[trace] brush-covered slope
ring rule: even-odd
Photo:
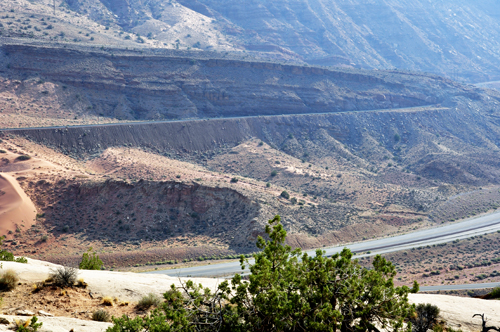
[[[484,1],[478,2],[447,0],[438,2],[401,0],[372,1],[368,0],[328,0],[270,1],[248,0],[242,1],[212,0],[180,0],[185,6],[216,17],[221,16],[242,29],[238,36],[249,49],[264,49],[279,46],[291,51],[310,63],[329,65],[350,65],[368,68],[401,68],[460,76],[475,80],[488,80],[499,75],[499,47],[498,40],[500,5],[495,1]]]
[[[443,74],[476,82],[497,80],[500,76],[500,56],[499,50],[500,30],[500,4],[492,0],[474,2],[463,0],[426,1],[394,0],[375,1],[367,0],[289,0],[272,1],[252,0],[235,1],[219,0],[161,0],[139,1],[105,0],[58,0],[54,13],[52,0],[21,0],[1,2],[0,7],[0,33],[5,36],[27,38],[44,41],[56,41],[102,45],[126,45],[131,48],[150,47],[201,51],[236,52],[241,54],[313,64],[385,69],[391,68],[408,69]]]
[[[17,253],[30,249],[33,242],[39,245],[38,257],[55,261],[78,260],[78,254],[89,245],[100,248],[111,247],[107,260],[121,265],[197,257],[204,251],[216,256],[250,251],[266,220],[277,214],[281,215],[292,245],[308,248],[396,233],[444,222],[450,222],[500,207],[499,180],[500,129],[498,124],[496,100],[493,95],[479,93],[476,101],[462,96],[454,107],[427,107],[381,111],[255,117],[100,126],[14,130],[2,133],[4,149],[19,149],[65,166],[67,171],[55,173],[33,168],[27,176],[17,173],[23,187],[35,203],[41,215],[39,228],[33,228],[24,233],[23,245],[16,244]],[[63,256],[55,246],[40,242],[40,232],[54,235],[53,244],[66,244],[68,250]],[[0,171],[12,171],[7,161]]]

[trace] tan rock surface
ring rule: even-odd
[[[492,300],[483,300],[481,299],[429,294],[410,294],[410,301],[414,303],[430,303],[440,308],[440,315],[452,328],[464,331],[477,331],[481,330],[481,317],[471,318],[475,314],[484,314],[488,321],[487,326],[500,326],[500,301]]]
[[[191,278],[177,278],[173,276],[154,274],[143,274],[128,272],[98,271],[80,270],[77,278],[83,278],[92,292],[100,296],[107,296],[116,297],[124,301],[137,301],[144,295],[151,293],[161,295],[170,288],[171,284],[180,285],[181,281],[184,282]],[[50,270],[59,267],[58,265],[36,260],[29,259],[29,263],[25,264],[12,262],[3,262],[3,270],[12,269],[19,275],[21,282],[32,283],[45,280],[49,276]],[[197,282],[201,283],[205,286],[214,289],[221,280],[209,278],[196,278]]]
[[[71,330],[75,332],[99,332],[106,331],[107,328],[113,325],[111,323],[91,321],[65,317],[38,317],[38,321],[43,323],[42,327],[37,331],[42,332],[67,332]],[[0,315],[0,317],[5,318],[12,324],[8,325],[0,325],[0,331],[12,331],[13,323],[15,319],[19,319],[25,321],[27,317],[3,315]]]

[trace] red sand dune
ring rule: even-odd
[[[15,231],[18,226],[21,230],[25,230],[32,226],[36,221],[36,209],[30,198],[25,193],[15,179],[9,175],[2,173],[0,175],[0,235],[7,235],[8,231]]]

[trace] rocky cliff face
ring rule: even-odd
[[[109,147],[124,146],[144,148],[149,151],[188,160],[194,155],[199,162],[220,149],[235,146],[248,139],[257,138],[286,153],[300,159],[307,155],[313,160],[319,161],[328,156],[338,160],[345,160],[354,167],[373,171],[384,159],[391,159],[406,169],[431,179],[457,184],[478,185],[499,182],[500,170],[496,155],[500,150],[500,129],[497,118],[498,100],[487,95],[479,95],[479,101],[466,100],[455,108],[421,108],[398,111],[359,112],[317,115],[263,116],[234,119],[219,119],[139,124],[60,128],[52,129],[20,129],[11,132],[56,149],[76,158],[84,158],[99,153]]]
[[[45,97],[55,96],[60,90],[66,101],[60,105],[61,109],[78,110],[82,115],[90,114],[122,119],[165,119],[180,118],[288,114],[370,110],[420,106],[440,103],[444,105],[455,104],[454,98],[464,95],[478,99],[478,90],[456,84],[440,77],[388,71],[368,71],[348,69],[331,69],[263,62],[209,58],[192,54],[185,56],[164,55],[160,52],[151,53],[112,49],[106,51],[89,48],[47,47],[13,44],[4,44],[2,48],[3,62],[3,75],[18,78],[20,83],[46,81],[55,84],[53,91],[45,91]],[[73,91],[71,98],[65,95]]]
[[[166,165],[173,159],[194,163],[211,173],[228,175],[222,180],[228,188],[218,188],[219,182],[203,185],[160,180],[136,182],[115,181],[66,186],[62,191],[54,181],[51,188],[29,187],[34,196],[50,191],[54,202],[40,209],[46,213],[46,221],[60,227],[73,221],[72,213],[85,214],[84,220],[95,220],[94,230],[98,230],[97,223],[106,223],[109,231],[117,227],[123,210],[140,215],[146,224],[133,226],[137,231],[154,228],[154,233],[171,239],[175,234],[165,235],[157,222],[175,228],[172,223],[164,224],[171,216],[172,208],[183,227],[181,234],[201,231],[195,235],[222,239],[233,247],[248,246],[262,228],[262,222],[277,214],[281,215],[292,232],[291,243],[305,248],[340,242],[342,238],[357,239],[382,233],[388,227],[393,230],[418,224],[423,219],[438,222],[466,217],[470,211],[478,213],[487,211],[498,203],[498,197],[489,197],[487,204],[482,203],[481,186],[495,191],[500,182],[500,127],[498,121],[498,99],[493,95],[480,93],[472,96],[477,100],[464,97],[453,107],[425,107],[401,110],[272,116],[80,127],[11,130],[1,133],[2,140],[17,135],[62,152],[72,158],[91,163],[101,157],[104,150],[115,147],[126,149],[136,148],[167,157],[160,161]],[[123,169],[115,176],[135,179],[166,173],[130,162],[115,168],[147,168],[143,176],[130,175]],[[471,209],[456,209],[457,200],[452,199],[459,192],[479,192]],[[282,190],[287,190],[298,200],[305,200],[301,206],[279,197]],[[235,222],[245,232],[236,236],[231,230]],[[206,221],[213,226],[200,230],[198,220]],[[132,233],[128,237],[146,238],[150,233]],[[242,176],[232,190],[231,178]],[[140,204],[132,204],[132,197],[140,197]],[[115,241],[122,239],[110,233],[110,240]],[[316,236],[308,239],[300,238],[304,234]],[[105,200],[113,197],[111,207]],[[201,178],[193,181],[206,184]],[[107,212],[96,215],[101,209]]]
[[[95,45],[121,45],[131,48],[151,47],[174,50],[216,51],[225,56],[238,55],[249,58],[257,57],[304,64],[373,69],[400,69],[435,73],[476,83],[500,79],[499,29],[500,5],[494,0],[483,1],[447,0],[436,2],[421,0],[285,0],[273,1],[251,0],[234,1],[220,0],[151,0],[147,1],[103,0],[64,0],[53,13],[52,1],[44,0],[31,1],[20,0],[16,3],[5,1],[0,4],[0,36],[18,37],[50,43],[57,41]],[[48,29],[47,19],[53,28]]]
[[[182,25],[174,17],[179,5],[207,18],[207,24],[212,24],[211,29],[217,30],[234,49],[244,50],[265,57],[277,57],[316,64],[350,66],[381,69],[396,68],[430,72],[465,78],[472,81],[488,81],[500,77],[499,32],[499,21],[500,5],[494,1],[483,1],[477,2],[449,0],[436,2],[401,0],[370,1],[366,0],[288,0],[272,1],[250,0],[237,1],[219,0],[184,0],[172,1],[167,4],[161,1],[140,1],[92,0],[102,7],[101,17],[94,16],[103,22],[115,22],[125,28],[151,32],[160,40],[168,34],[157,28],[162,24],[169,23],[167,31],[182,29]],[[90,0],[70,0],[70,7],[82,13],[90,12],[87,8]],[[195,43],[195,39],[183,38],[180,43]],[[196,24],[202,32],[206,27]]]
[[[285,1],[259,1],[249,0],[241,2],[214,0],[197,0],[210,8],[213,8],[233,22],[244,28],[246,32],[253,31],[268,43],[286,47],[304,57],[308,62],[333,65],[340,64],[350,64],[372,68],[404,68],[416,70],[451,74],[455,71],[476,80],[484,80],[494,71],[498,74],[498,56],[494,50],[498,48],[497,28],[499,24],[496,16],[500,9],[498,3],[488,2],[477,5],[467,1],[442,1],[435,3],[424,1],[367,1],[363,0],[347,1],[321,0]],[[462,67],[466,58],[469,65]],[[483,48],[481,44],[490,46]]]
[[[125,241],[144,240],[163,240],[181,235],[190,234],[194,237],[220,237],[232,247],[247,246],[249,240],[237,233],[249,234],[253,219],[259,214],[259,205],[233,190],[225,188],[216,188],[177,182],[151,182],[142,180],[135,183],[115,181],[76,183],[61,181],[54,183],[42,180],[30,185],[35,200],[43,203],[39,208],[43,211],[47,224],[60,232],[66,227],[65,232],[83,233],[88,240],[106,239],[118,243]],[[41,199],[47,190],[57,192],[60,197],[54,196],[54,201]]]

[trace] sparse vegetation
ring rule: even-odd
[[[84,270],[99,270],[103,267],[103,263],[95,251],[92,252],[92,247],[91,247],[82,255],[82,259],[79,265],[79,269]]]
[[[137,307],[141,310],[146,310],[152,307],[158,307],[161,303],[161,299],[156,294],[150,293],[149,294],[142,297],[139,301]]]
[[[102,304],[108,306],[113,306],[114,302],[113,303],[113,298],[109,296],[104,296],[102,300]]]
[[[35,315],[25,321],[19,319],[15,319],[14,321],[16,330],[16,332],[35,332],[44,324],[42,323],[37,323],[38,319]]]
[[[92,316],[92,320],[102,322],[109,322],[111,319],[111,317],[109,313],[105,310],[101,309],[98,310],[93,312]]]
[[[286,191],[282,191],[280,195],[282,197],[286,199],[289,199],[290,198],[290,194]]]
[[[31,156],[27,155],[20,155],[22,156],[18,156],[16,159],[16,160],[23,161],[30,160],[31,158]]]
[[[45,288],[46,284],[46,281],[42,281],[44,282],[36,282],[36,283],[32,285],[32,293],[36,293],[40,291]]]
[[[78,274],[78,270],[72,267],[64,266],[65,267],[60,267],[53,269],[51,269],[50,273],[50,277],[52,280],[53,284],[62,287],[71,287],[75,286]]]
[[[5,250],[1,250],[0,253],[0,261],[14,261],[20,263],[28,263],[27,258],[23,257],[13,257],[15,256],[11,253]]]
[[[20,263],[28,263],[27,258],[23,257],[14,257],[14,255],[10,252],[4,249],[0,250],[0,261],[14,261]],[[5,236],[2,236],[1,238],[0,236],[0,246],[4,244],[3,243],[5,238]]]
[[[490,292],[488,297],[492,299],[500,299],[500,287],[496,287]]]
[[[409,317],[412,324],[412,332],[427,332],[428,330],[432,330],[437,320],[440,311],[438,307],[429,303],[425,304],[421,303],[416,306],[416,311],[414,315]]]
[[[78,280],[76,284],[76,286],[81,288],[85,288],[89,285],[83,280],[85,279],[82,278],[78,279]]]
[[[0,276],[0,290],[5,291],[9,291],[15,289],[19,281],[19,279],[16,273],[12,270],[7,270],[3,272],[2,272]]]

